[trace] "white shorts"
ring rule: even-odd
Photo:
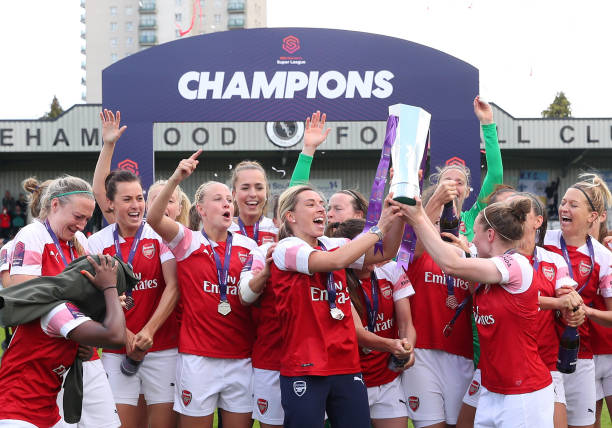
[[[371,419],[379,419],[405,417],[408,415],[405,397],[401,382],[401,376],[399,376],[391,382],[378,386],[367,388],[368,399]]]
[[[252,418],[268,425],[283,425],[284,419],[284,413],[281,402],[280,379],[280,372],[269,370],[253,368],[253,399],[252,406],[253,410],[252,414]]]
[[[481,380],[481,371],[478,367],[474,372],[474,374],[471,382],[467,389],[463,398],[463,403],[472,407],[477,408],[480,394]]]
[[[612,395],[612,354],[594,355],[595,376],[596,396],[597,401]]]
[[[479,401],[475,417],[474,428],[531,428],[535,427],[542,428],[553,428],[554,400],[553,384],[551,384],[544,388],[530,393],[505,395],[492,392],[481,386]]]
[[[566,405],[565,391],[563,379],[563,374],[560,372],[555,370],[550,372],[553,381],[554,401],[556,403],[560,403]]]
[[[230,412],[241,413],[252,413],[252,372],[251,359],[225,359],[204,357],[188,354],[179,353],[176,368],[176,385],[174,403],[174,410],[184,415],[198,417],[210,415],[218,407]]]
[[[22,421],[23,420],[7,419],[2,419],[4,420],[0,420],[0,428],[37,428],[36,426],[28,422]],[[53,428],[57,427],[57,425],[56,424]]]
[[[137,372],[134,376],[125,376],[120,369],[121,362],[125,359],[125,354],[103,353],[101,358],[112,390],[115,403],[135,406],[138,404],[139,394],[144,394],[147,405],[166,403],[173,403],[176,375],[176,360],[179,351],[175,348],[166,350],[147,353]]]
[[[580,426],[591,425],[595,423],[595,405],[596,401],[595,382],[595,367],[592,359],[578,359],[575,372],[571,374],[562,374],[564,383],[568,425]]]
[[[62,420],[57,426],[62,427],[95,428],[115,428],[121,425],[119,417],[114,403],[111,389],[102,363],[100,359],[92,361],[87,361],[83,362],[83,398],[81,420],[76,424],[69,424],[63,421],[63,387],[59,392],[57,402]]]
[[[474,371],[472,360],[442,351],[417,348],[415,352],[416,360],[414,366],[403,372],[401,381],[408,406],[408,414],[417,428],[445,421],[448,424],[452,425],[456,424],[461,405],[462,398],[472,379]]]

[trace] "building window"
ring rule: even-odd
[[[118,58],[118,57],[117,53],[111,53],[111,60],[112,62],[116,62]]]
[[[176,29],[175,32],[175,36],[176,38],[180,38],[181,37],[180,30]]]
[[[221,7],[222,3],[221,4],[221,0],[215,0],[215,7]]]
[[[110,25],[110,30],[111,32],[115,32],[117,29],[117,22],[111,22]]]
[[[140,34],[139,39],[140,43],[156,43],[156,35],[155,31],[151,30],[144,30],[140,32]]]
[[[133,7],[131,6],[126,6],[125,10],[125,14],[128,15],[132,15],[133,13]]]
[[[116,16],[117,14],[117,7],[113,6],[110,7],[110,12],[111,16]]]
[[[156,25],[156,20],[155,16],[151,15],[141,15],[140,20],[140,27],[142,28],[151,27],[155,27]]]
[[[182,13],[176,13],[175,16],[175,21],[177,22],[181,22],[182,20]]]
[[[215,14],[214,16],[214,20],[215,24],[220,24],[221,20],[221,15],[219,14]]]
[[[110,41],[111,43],[111,47],[116,47],[117,45],[117,39],[115,38],[111,38]]]
[[[126,40],[126,46],[131,46],[133,43],[133,38],[131,37],[127,37]]]
[[[131,32],[129,31],[133,31],[133,22],[131,21],[127,21],[126,24],[126,31]]]

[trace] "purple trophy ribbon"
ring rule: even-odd
[[[397,257],[397,264],[407,273],[409,264],[412,262],[416,245],[417,238],[413,228],[407,224],[405,226],[404,232]],[[430,136],[428,133],[428,141],[423,154],[420,168],[424,173],[426,165],[428,148],[430,147]],[[423,178],[421,177],[419,184],[420,189],[422,190],[423,182]]]
[[[398,121],[398,117],[394,115],[390,115],[387,122],[386,133],[382,150],[381,155],[372,187],[371,194],[369,201],[367,218],[365,223],[364,232],[366,232],[372,227],[376,225],[380,217],[382,209],[382,205],[384,198],[384,189],[386,185],[391,155],[391,149],[395,140]],[[382,242],[378,241],[375,245],[374,254],[380,251],[382,255],[383,249]]]

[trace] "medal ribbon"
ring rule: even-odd
[[[373,333],[374,333],[378,313],[379,305],[378,297],[379,287],[377,279],[375,272],[372,272],[370,277],[371,279],[372,301],[368,298],[367,292],[362,288],[363,293],[367,311],[367,320],[368,330]]]
[[[384,189],[386,184],[391,156],[391,151],[396,135],[396,131],[399,118],[394,115],[390,115],[387,122],[386,133],[380,159],[372,186],[368,207],[368,211],[364,228],[364,232],[368,232],[370,228],[376,225],[380,216],[382,209],[382,205],[384,198]],[[379,251],[382,253],[382,242],[379,241],[375,244],[374,255]]]
[[[48,232],[52,239],[57,251],[61,257],[65,267],[67,267],[69,263],[66,258],[60,244],[59,240],[57,236],[53,231],[48,221],[49,220],[45,220],[44,224]],[[72,242],[68,241],[69,250],[70,254],[70,263],[74,258],[73,247]]]
[[[254,225],[254,230],[252,239],[256,242],[258,243],[259,225],[259,224],[261,220],[261,216],[256,223]],[[249,237],[244,224],[240,217],[238,215],[238,225],[242,234],[247,237]]]
[[[220,300],[223,302],[227,302],[227,280],[230,263],[233,236],[228,230],[227,235],[226,246],[223,266],[221,263],[220,257],[212,246],[211,246],[214,257],[215,262],[217,271],[220,295]],[[208,237],[203,228],[201,232],[208,242],[212,244],[212,241]]]
[[[579,295],[588,284],[594,269],[595,262],[594,259],[594,250],[590,235],[586,238],[586,243],[591,261],[591,265],[589,274],[585,283],[577,290]],[[560,241],[563,256],[568,266],[569,276],[574,280],[574,275],[570,257],[568,252],[566,243],[562,235]]]
[[[129,267],[133,269],[132,263],[144,228],[145,221],[143,220],[137,231],[135,235],[128,255],[128,259],[127,263]],[[123,259],[122,253],[120,248],[118,230],[117,224],[116,223],[113,232],[113,236],[116,255],[119,259],[125,262]],[[131,288],[126,291],[126,295],[129,299],[132,295],[133,290]]]
[[[336,291],[333,279],[333,272],[328,272],[327,277],[326,286],[328,294],[328,302],[330,311],[336,308],[336,302],[335,304],[336,296]],[[323,251],[328,251],[322,241],[318,240],[319,245]]]

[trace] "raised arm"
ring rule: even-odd
[[[463,258],[458,252],[456,247],[443,241],[438,233],[436,233],[422,207],[420,199],[418,199],[415,207],[403,205],[402,211],[406,219],[413,227],[419,240],[422,241],[424,248],[438,265],[446,274],[462,278],[469,281],[485,283],[498,283],[502,280],[502,276],[493,261],[489,259],[479,258]]]
[[[92,187],[95,198],[107,222],[112,223],[115,221],[114,214],[109,208],[108,201],[106,197],[105,180],[110,172],[111,162],[116,142],[124,132],[127,126],[120,127],[120,111],[116,111],[116,115],[110,110],[105,109],[100,114],[102,125],[102,135],[103,145],[95,168]]]
[[[147,222],[162,238],[166,242],[171,242],[179,231],[179,224],[168,217],[164,215],[168,202],[172,196],[176,187],[185,179],[190,176],[197,166],[199,162],[197,159],[203,150],[198,150],[187,159],[182,159],[173,174],[162,188],[160,192],[153,202],[147,213]]]
[[[106,305],[106,313],[104,321],[101,323],[94,321],[87,321],[72,330],[68,335],[69,339],[84,345],[111,348],[119,348],[125,345],[126,341],[126,330],[125,319],[118,295],[116,286],[117,266],[117,261],[107,255],[99,255],[100,264],[96,263],[94,259],[88,256],[89,261],[95,269],[95,277],[86,271],[81,271],[93,284],[97,288],[103,292]]]
[[[318,110],[310,117],[306,118],[305,128],[303,140],[303,147],[293,172],[290,182],[290,187],[296,185],[309,183],[310,170],[314,154],[318,146],[322,144],[326,140],[331,128],[324,129],[326,120],[326,114],[321,115]]]

